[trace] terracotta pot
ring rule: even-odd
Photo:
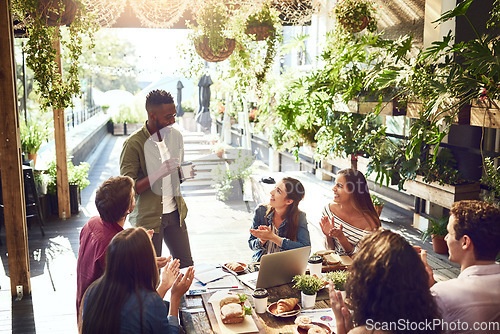
[[[226,39],[225,51],[222,51],[215,55],[209,45],[209,38],[204,36],[202,40],[195,41],[195,49],[198,54],[205,60],[209,62],[218,62],[222,61],[226,59],[233,53],[235,46],[235,39]]]
[[[345,29],[351,33],[356,33],[361,31],[365,29],[367,26],[369,22],[369,21],[368,17],[363,17],[358,24],[354,25],[352,24],[348,24],[342,21],[339,22],[344,26]]]
[[[255,40],[257,41],[261,41],[267,39],[273,32],[273,26],[261,25],[259,26],[255,26],[247,27],[244,32],[248,35],[255,35]]]
[[[216,154],[221,160],[223,158],[223,154],[226,152],[223,150],[218,150],[217,149]]]
[[[28,158],[29,160],[33,160],[33,165],[36,165],[37,154],[36,153],[34,154],[28,154]]]
[[[448,252],[448,247],[446,241],[444,240],[445,236],[439,235],[432,235],[432,241],[434,253],[435,252],[439,254],[447,254]]]
[[[76,15],[77,9],[77,4],[72,0],[39,0],[38,11],[30,16],[37,16],[39,15],[46,20],[45,21],[48,26],[58,26],[67,25],[71,24],[74,20]]]
[[[380,217],[382,210],[384,206],[385,205],[375,205],[375,209],[379,217]]]

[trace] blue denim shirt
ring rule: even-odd
[[[140,290],[142,302],[143,318],[143,333],[148,334],[178,334],[180,326],[178,317],[172,316],[168,316],[168,310],[163,300],[156,291]],[[140,322],[140,313],[139,300],[134,292],[126,301],[121,312],[121,323],[120,334],[132,334],[141,333]],[[92,290],[88,292],[84,302],[83,317],[87,308],[93,305],[93,297]]]
[[[299,221],[296,242],[286,238],[288,226],[288,223],[286,219],[282,222],[278,229],[278,235],[283,238],[282,244],[280,250],[281,251],[310,246],[310,237],[307,225],[306,213],[299,211]],[[252,229],[258,229],[260,225],[271,226],[274,215],[274,211],[272,212],[266,217],[267,206],[261,205],[256,208],[253,221]],[[260,261],[266,246],[261,244],[259,239],[251,234],[248,242],[250,248],[255,251],[252,260],[256,262]]]

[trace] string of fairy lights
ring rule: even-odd
[[[206,0],[113,0],[83,0],[88,10],[94,14],[102,27],[111,27],[125,10],[126,6],[129,5],[143,26],[149,28],[169,28],[179,21],[186,11],[190,11],[196,13],[198,9]],[[292,25],[303,25],[311,20],[311,16],[319,9],[319,0],[272,0],[272,4],[280,11],[283,22]],[[249,6],[258,6],[265,0],[224,0],[224,2],[230,9],[241,8],[245,8]]]

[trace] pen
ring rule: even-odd
[[[205,288],[210,290],[217,289],[237,289],[240,287],[236,286],[223,286],[219,287],[211,287]]]

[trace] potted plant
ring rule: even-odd
[[[333,9],[333,14],[341,25],[349,32],[354,33],[359,32],[367,28],[371,33],[377,30],[377,23],[375,17],[376,8],[372,0],[339,0],[335,5]]]
[[[13,0],[11,5],[12,11],[17,18],[23,20],[27,31],[28,39],[25,45],[25,51],[27,55],[27,65],[34,71],[34,78],[37,82],[36,90],[40,97],[42,109],[52,108],[63,109],[72,105],[72,99],[74,95],[80,95],[80,81],[78,76],[79,64],[79,59],[86,44],[92,47],[93,35],[98,28],[97,20],[92,19],[91,15],[86,9],[82,0]],[[68,70],[61,76],[57,59],[60,55],[63,64],[70,64]],[[65,47],[64,52],[58,53],[56,47],[59,42]],[[67,34],[60,33],[63,29],[67,29]],[[67,28],[59,27],[68,24]]]
[[[294,283],[293,288],[301,290],[301,304],[304,309],[313,308],[315,303],[317,292],[325,285],[325,281],[321,278],[314,275],[295,275],[292,280]]]
[[[500,203],[500,166],[495,168],[493,159],[487,156],[484,160],[483,166],[484,170],[484,174],[480,180],[482,184],[488,187],[488,192],[482,195],[482,199],[488,202],[499,205]]]
[[[136,104],[138,103],[134,103],[131,105],[120,105],[117,113],[112,116],[111,120],[112,124],[111,131],[113,135],[125,135],[130,134],[138,129],[142,127],[147,118],[147,114],[143,107]]]
[[[380,198],[375,195],[372,194],[371,197],[372,202],[378,215],[380,216],[383,208],[384,207],[384,203]]]
[[[36,165],[36,160],[37,154],[42,144],[47,140],[51,133],[50,128],[49,122],[45,121],[43,117],[30,117],[27,122],[23,119],[20,119],[20,131],[21,147],[23,152],[27,155],[29,160],[33,160]]]
[[[422,241],[427,240],[430,236],[432,239],[433,249],[435,253],[442,254],[448,254],[448,248],[446,242],[444,238],[448,232],[447,231],[447,227],[449,216],[445,216],[438,219],[429,219],[429,224],[427,230],[422,233],[421,237]]]
[[[237,147],[233,152],[227,152],[227,163],[220,164],[212,170],[212,179],[215,181],[213,186],[216,191],[216,195],[218,199],[223,201],[228,200],[242,200],[243,190],[243,184],[245,180],[249,178],[253,171],[252,166],[255,158],[250,150],[245,150]]]
[[[232,53],[235,47],[235,39],[227,38],[229,21],[229,10],[222,0],[209,0],[202,3],[201,7],[195,15],[197,26],[191,26],[194,32],[191,37],[193,41],[197,53],[205,60],[209,62],[219,62],[228,58]]]
[[[227,150],[232,148],[233,147],[220,141],[216,141],[213,145],[211,149],[211,151],[215,153],[216,154],[218,158],[222,159],[224,154],[226,151]]]
[[[323,274],[323,278],[324,278],[329,281],[332,281],[334,285],[336,290],[344,291],[345,289],[345,284],[347,280],[348,276],[348,271],[344,270],[336,270],[338,271],[327,272]]]
[[[69,188],[70,192],[70,201],[71,213],[75,214],[79,212],[79,206],[81,202],[80,194],[81,190],[87,187],[90,183],[88,177],[90,166],[88,162],[83,162],[76,166],[72,162],[68,157],[67,161],[68,179],[70,186]],[[53,214],[57,214],[58,210],[57,195],[57,170],[56,161],[52,160],[48,166],[47,173],[50,178],[47,187],[47,193],[51,198],[51,208]]]
[[[246,20],[245,33],[248,35],[252,35],[255,37],[255,41],[261,41],[266,39],[276,33],[276,25],[279,24],[279,16],[277,11],[273,9],[269,1],[268,1],[257,7],[251,7],[251,9],[255,9],[248,16]]]

